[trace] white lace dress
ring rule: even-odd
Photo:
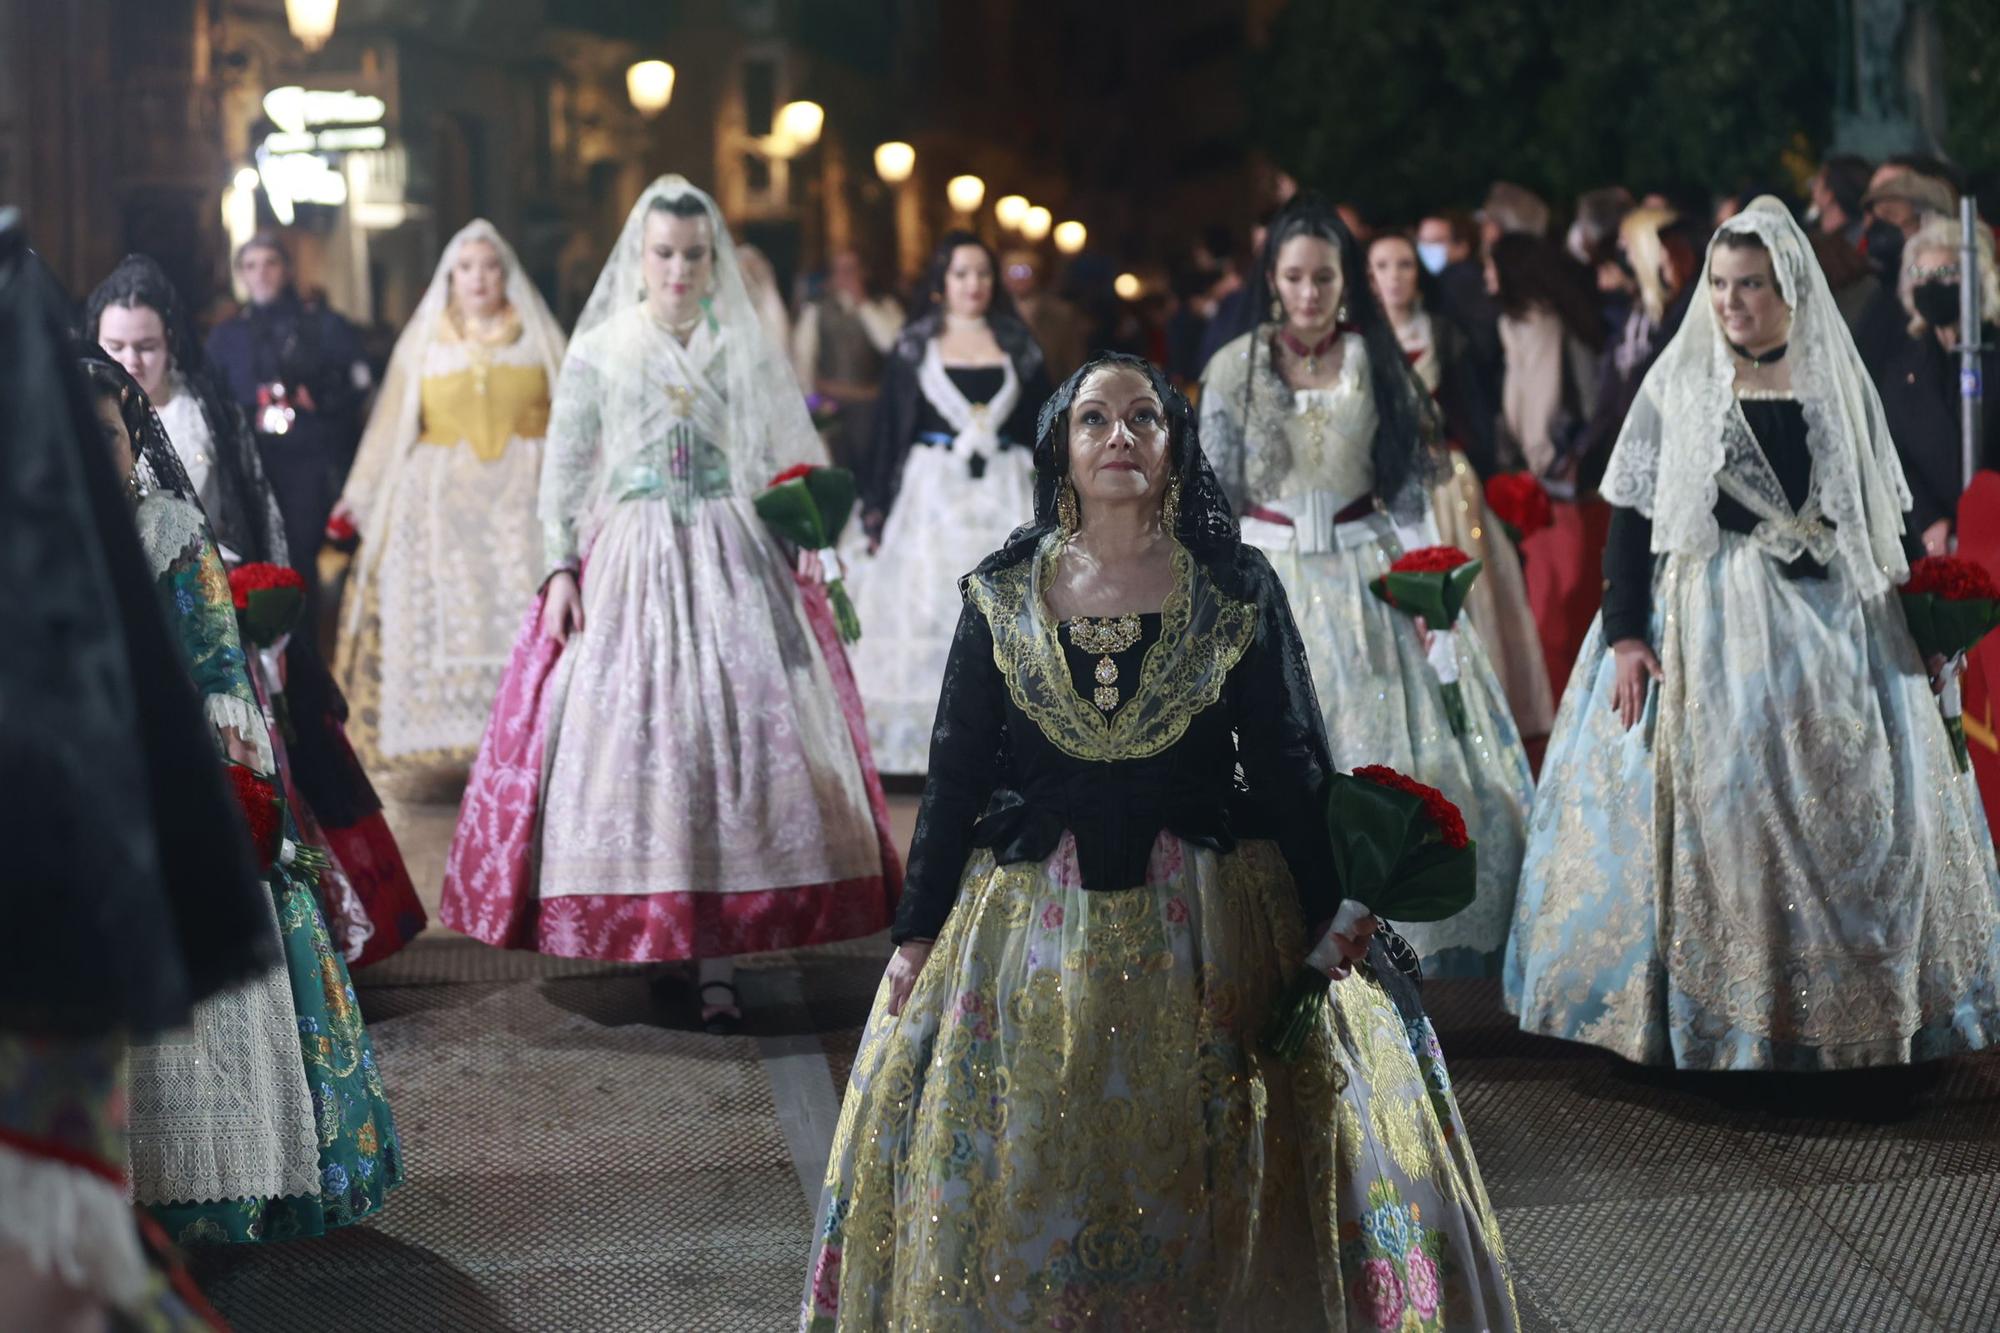
[[[1446,922],[1397,924],[1433,975],[1488,975],[1498,971],[1510,924],[1533,786],[1530,767],[1504,694],[1475,627],[1462,619],[1454,636],[1467,721],[1465,735],[1452,735],[1439,683],[1411,617],[1379,600],[1367,586],[1413,543],[1434,539],[1426,495],[1410,505],[1411,524],[1401,531],[1380,508],[1344,522],[1334,520],[1374,490],[1370,450],[1377,419],[1369,385],[1366,345],[1358,335],[1345,336],[1341,376],[1326,389],[1292,392],[1260,354],[1251,385],[1248,333],[1219,351],[1206,373],[1202,401],[1202,442],[1243,513],[1244,538],[1266,551],[1285,588],[1304,642],[1338,768],[1382,763],[1439,789],[1459,806],[1479,847],[1478,894],[1472,906]]]

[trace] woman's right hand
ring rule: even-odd
[[[1638,723],[1644,712],[1648,684],[1664,679],[1662,669],[1653,651],[1641,638],[1621,639],[1612,645],[1615,661],[1615,675],[1613,705],[1626,729],[1630,729]]]
[[[886,976],[890,989],[888,1008],[891,1016],[900,1016],[931,951],[933,942],[926,940],[910,940],[898,947],[888,966]]]
[[[329,515],[328,527],[343,523],[349,526],[358,526],[354,506],[343,496],[337,501]]]
[[[558,570],[548,581],[541,621],[543,635],[563,645],[573,632],[581,632],[584,627],[583,608],[577,579],[570,570]]]

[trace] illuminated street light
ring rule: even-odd
[[[874,161],[878,175],[885,183],[893,185],[900,184],[908,180],[913,172],[916,155],[913,146],[896,140],[879,144],[874,151]]]
[[[285,8],[291,33],[308,52],[317,52],[324,46],[334,31],[339,0],[286,0]]]
[[[671,64],[658,60],[646,60],[630,65],[626,75],[628,94],[633,106],[649,119],[658,115],[669,105],[675,87],[676,71]]]
[[[1087,230],[1082,223],[1075,221],[1066,221],[1054,227],[1054,242],[1058,250],[1065,255],[1073,255],[1082,251],[1087,241]]]
[[[1049,236],[1053,221],[1051,210],[1041,206],[1031,206],[1023,216],[1020,225],[1020,231],[1023,238],[1031,242],[1040,242]]]
[[[1030,209],[1029,201],[1022,195],[1012,194],[999,198],[993,207],[996,219],[1002,227],[1011,230],[1019,228]]]
[[[985,182],[975,175],[961,175],[951,179],[946,186],[947,200],[958,213],[971,214],[977,211],[985,195]]]
[[[824,126],[825,112],[819,104],[809,101],[794,101],[786,104],[780,109],[775,119],[776,133],[791,143],[796,150],[808,149],[818,142]]]
[[[1143,292],[1143,284],[1137,275],[1128,272],[1119,274],[1114,281],[1114,291],[1119,298],[1126,301],[1136,301]]]

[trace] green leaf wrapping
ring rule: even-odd
[[[1448,918],[1470,905],[1476,894],[1476,843],[1455,850],[1440,841],[1420,798],[1352,775],[1335,773],[1328,786],[1327,819],[1342,893],[1387,920],[1434,921]]]
[[[1931,593],[1905,594],[1900,598],[1913,639],[1924,656],[1941,655],[1949,658],[1971,649],[1988,633],[2000,626],[2000,603],[1985,598],[1950,600]]]
[[[1402,572],[1391,571],[1377,577],[1368,584],[1372,592],[1387,603],[1409,614],[1423,616],[1432,629],[1454,630],[1472,586],[1483,569],[1483,560],[1473,559],[1448,571]]]

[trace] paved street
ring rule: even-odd
[[[505,954],[435,929],[401,955],[356,976],[406,1144],[412,1178],[378,1221],[316,1241],[205,1256],[197,1270],[218,1307],[244,1330],[547,1330],[571,1333],[785,1329],[801,1287],[809,1218],[843,1082],[886,950],[886,941],[750,960],[743,985],[753,1017],[746,1035],[722,1040],[699,1033],[685,983],[650,984],[647,969]],[[2000,1057],[1963,1060],[1923,1070],[1809,1079],[1662,1075],[1510,1029],[1491,984],[1435,983],[1427,991],[1517,1273],[1519,1302],[1529,1328],[1580,1332],[1694,1330],[1993,1330],[2000,1318]],[[421,883],[433,899],[452,812],[433,808],[393,812]],[[896,799],[897,822],[906,837],[913,801]]]

